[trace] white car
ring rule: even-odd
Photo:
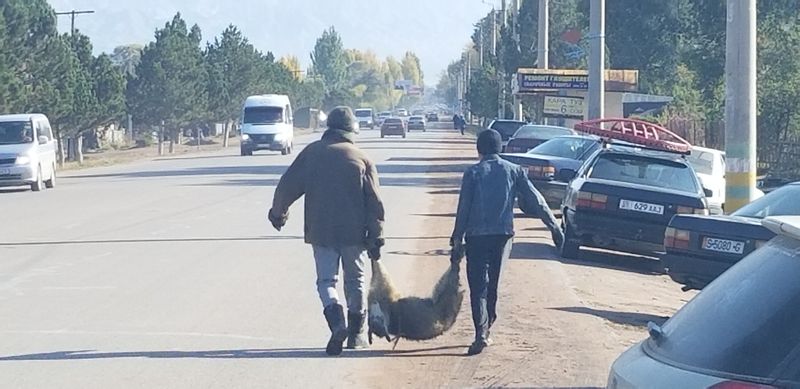
[[[726,195],[726,175],[725,151],[695,146],[693,146],[691,155],[686,158],[694,169],[704,188],[709,189],[713,195],[707,197],[709,208],[711,214],[723,214]],[[764,193],[756,188],[756,196],[753,200],[762,197]]]
[[[652,323],[648,325],[649,338],[634,346],[620,356],[612,365],[607,385],[609,389],[711,388],[716,389],[733,389],[800,388],[800,337],[797,332],[800,325],[800,253],[800,216],[780,216],[765,219],[761,224],[778,235],[768,243],[747,256],[707,286],[662,326]]]
[[[56,156],[57,142],[53,135],[52,129],[47,116],[40,114],[24,114],[20,115],[0,115],[0,187],[13,186],[29,186],[32,191],[40,191],[45,188],[54,188],[56,181]]]

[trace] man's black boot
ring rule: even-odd
[[[348,334],[346,348],[349,349],[358,349],[367,348],[369,345],[365,335],[366,313],[360,313],[348,312]]]
[[[331,332],[331,336],[327,344],[326,351],[327,354],[332,356],[341,355],[344,341],[347,339],[348,333],[347,326],[345,321],[344,310],[342,306],[337,303],[336,304],[332,304],[325,308],[323,312]]]

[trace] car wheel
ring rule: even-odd
[[[31,190],[35,192],[38,192],[43,190],[45,186],[42,178],[41,167],[42,166],[40,166],[37,171],[36,180],[35,182],[31,184]]]
[[[281,155],[285,155],[284,156],[289,154],[289,148],[288,146],[284,148],[281,151]]]
[[[406,136],[406,134],[405,131],[402,135],[402,139],[403,137],[405,140]]]
[[[381,138],[385,138],[385,136],[382,132],[381,137]]]
[[[564,231],[564,241],[563,241],[559,251],[560,256],[567,259],[578,259],[580,252],[580,241],[568,223],[565,215],[562,219],[562,223]]]
[[[56,183],[56,167],[54,164],[52,167],[50,178],[46,181],[44,183],[46,187],[46,188],[51,189],[55,187]]]

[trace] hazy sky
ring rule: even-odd
[[[290,53],[298,56],[305,67],[310,62],[309,55],[318,36],[331,24],[341,33],[345,47],[364,50],[371,49],[381,56],[391,55],[398,57],[408,50],[416,52],[421,59],[427,85],[435,84],[448,63],[459,56],[462,49],[469,39],[474,23],[492,8],[479,0],[226,0],[48,0],[57,11],[92,9],[97,14],[78,16],[75,26],[91,38],[97,52],[111,51],[115,46],[132,43],[146,43],[152,40],[155,29],[162,27],[179,10],[190,25],[196,23],[201,27],[205,40],[210,40],[231,23],[237,25],[257,48],[263,51],[272,51],[277,58]],[[69,31],[70,17],[60,17],[59,26],[62,31]]]

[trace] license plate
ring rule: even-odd
[[[731,240],[721,239],[707,237],[704,238],[702,247],[704,250],[727,253],[734,254],[743,254],[745,245],[745,242]]]
[[[664,211],[664,206],[660,205],[643,202],[621,199],[620,201],[619,208],[622,209],[645,213],[652,214],[663,215]]]
[[[4,168],[0,168],[0,176],[5,175],[10,175],[11,173],[10,169]]]

